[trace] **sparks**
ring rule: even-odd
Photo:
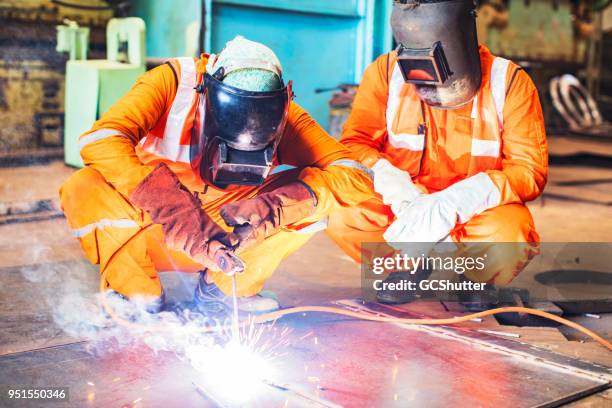
[[[256,325],[253,318],[241,326],[237,340],[230,332],[226,336],[230,340],[225,344],[198,343],[185,347],[185,354],[199,375],[193,380],[197,386],[216,398],[232,405],[241,405],[246,404],[269,391],[269,382],[276,377],[276,371],[272,362],[281,355],[280,349],[289,344],[289,328],[277,328],[275,324],[267,325]],[[240,389],[241,393],[236,393],[236,389]]]
[[[216,346],[212,348],[205,346],[191,346],[186,349],[186,354],[194,367],[201,375],[200,383],[219,399],[234,404],[244,404],[267,391],[267,387],[263,380],[273,377],[275,373],[269,361],[244,345],[236,342],[231,342],[225,346]],[[240,390],[239,394],[235,390]]]

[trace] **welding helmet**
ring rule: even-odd
[[[405,82],[414,84],[419,97],[430,106],[445,108],[456,108],[470,102],[479,90],[482,78],[475,22],[476,14],[474,0],[394,0],[391,21],[392,32],[398,45],[396,50],[398,57],[397,63]]]
[[[209,64],[200,87],[204,100],[204,115],[202,131],[192,133],[190,160],[192,167],[203,180],[221,188],[233,185],[261,185],[271,171],[276,150],[285,129],[289,105],[292,98],[291,80],[286,86],[283,82],[279,65],[269,59],[255,58],[245,58],[244,48],[241,54],[243,58],[232,58],[228,61],[216,57],[215,64]],[[247,41],[251,47],[247,52],[253,52],[252,44],[264,47],[260,44],[251,42],[241,37],[237,39],[243,47]],[[223,52],[232,45],[230,41]]]

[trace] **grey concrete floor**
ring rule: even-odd
[[[78,341],[78,337],[59,328],[52,314],[55,307],[77,292],[95,292],[98,281],[98,271],[86,263],[76,240],[69,233],[65,219],[57,217],[57,191],[61,183],[74,170],[57,161],[47,165],[0,169],[0,356],[23,351],[32,350]],[[529,205],[543,242],[612,242],[612,169],[590,168],[582,164],[574,166],[552,167],[547,194]],[[286,259],[267,285],[267,289],[275,291],[284,305],[301,305],[360,296],[360,267],[342,253],[324,233],[319,233],[303,248]],[[527,340],[532,336],[535,344],[579,357],[598,352],[598,345],[590,343],[584,353],[576,350],[576,342],[569,342],[555,329],[542,329],[536,336],[531,328],[513,328]],[[189,298],[196,277],[167,274],[162,279],[172,294],[180,298]],[[15,222],[15,212],[33,210],[35,202],[45,202],[45,206],[36,212],[37,217],[23,216],[29,222]],[[588,320],[584,322],[609,334],[611,318],[606,317],[598,321]],[[566,140],[555,145],[552,150],[576,152],[575,142]],[[587,145],[586,149],[601,152],[602,146]],[[549,333],[551,341],[542,340],[541,332]],[[609,393],[601,397],[609,402]],[[512,330],[505,326],[498,330]]]

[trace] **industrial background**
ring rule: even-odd
[[[0,131],[0,153],[18,155],[19,149],[38,149],[38,154],[56,155],[63,143],[64,79],[69,52],[57,52],[57,27],[69,20],[87,29],[88,54],[77,59],[106,59],[106,25],[110,18],[130,15],[142,18],[146,25],[146,67],[150,68],[171,57],[197,55],[201,52],[216,52],[237,32],[268,45],[278,53],[289,78],[296,78],[296,94],[301,104],[320,122],[338,132],[339,128],[333,117],[350,98],[330,97],[336,88],[351,92],[350,86],[358,83],[365,68],[375,57],[391,49],[393,41],[388,21],[391,9],[391,2],[370,0],[340,1],[305,1],[183,0],[178,8],[176,2],[160,0],[109,1],[82,1],[83,8],[66,7],[62,1],[4,0],[0,3],[1,32],[0,113],[4,125]],[[541,91],[549,132],[563,134],[567,125],[550,103],[549,80],[565,73],[574,73],[595,99],[604,117],[609,117],[612,91],[611,56],[601,51],[611,48],[612,12],[605,1],[543,1],[513,2],[500,0],[481,2],[478,21],[479,40],[488,46],[494,54],[511,58],[529,71]],[[329,101],[332,105],[331,126]],[[324,41],[327,47],[318,47]]]
[[[98,275],[85,260],[76,241],[70,235],[58,203],[58,186],[80,165],[76,138],[128,89],[140,74],[172,57],[220,51],[225,43],[238,34],[270,46],[280,58],[287,78],[294,80],[296,101],[337,138],[366,65],[395,46],[389,24],[391,0],[0,0],[0,386],[6,378],[35,379],[38,385],[61,374],[71,386],[74,406],[172,406],[172,394],[185,396],[185,407],[206,403],[189,383],[180,383],[181,367],[171,358],[111,344],[120,354],[99,357],[69,324],[58,323],[57,310],[48,306],[78,291],[96,291]],[[495,54],[517,61],[531,76],[540,92],[550,148],[550,178],[543,196],[529,205],[544,242],[612,242],[612,48],[612,6],[608,0],[577,1],[557,0],[481,0],[477,18],[479,40]],[[501,356],[501,360],[527,355],[528,343],[556,353],[554,358],[545,353],[535,357],[552,363],[526,374],[518,364],[506,372],[481,373],[472,361],[471,404],[486,406],[487,396],[499,392],[495,406],[557,406],[581,396],[576,406],[612,406],[610,384],[582,372],[609,372],[612,358],[603,348],[558,327],[517,327],[487,317],[480,327],[510,334],[501,343],[521,338],[515,356]],[[269,284],[284,304],[293,306],[360,296],[360,270],[322,232],[283,264]],[[572,319],[612,338],[612,272],[576,284],[597,286],[607,296],[597,309],[579,310]],[[364,344],[379,341],[375,328],[359,342],[365,350],[352,366],[339,364],[332,372],[340,375],[376,358],[390,365],[398,356]],[[375,406],[367,397],[385,384],[369,383],[370,376],[360,372],[363,393],[341,394],[351,385],[340,381],[335,395],[345,395],[348,406]],[[417,337],[420,332],[408,331],[407,337],[423,351],[437,347],[462,352],[463,343],[449,346],[440,337],[458,334],[431,332],[431,344]],[[316,360],[306,369],[307,388],[324,394],[322,362]],[[328,354],[362,332],[356,323],[326,346]],[[316,346],[330,326],[315,326],[296,332]],[[438,355],[431,372],[460,371],[459,362],[439,363],[450,356]],[[526,376],[547,391],[546,399],[520,386]],[[418,304],[409,312],[444,317],[460,313],[444,307],[421,313]],[[191,294],[172,276],[164,284],[179,297]],[[433,386],[428,390],[412,391],[412,404],[417,405],[438,389]],[[407,406],[393,392],[383,406]],[[570,375],[556,369],[565,364],[572,367]],[[402,377],[406,384],[415,380],[415,373]],[[508,378],[503,387],[494,380],[496,376]],[[304,360],[312,357],[311,351],[301,348]],[[401,334],[397,327],[390,335],[395,339]],[[170,384],[167,393],[159,384]],[[78,309],[78,302],[64,307]],[[383,375],[372,367],[372,375]]]

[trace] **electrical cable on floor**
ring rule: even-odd
[[[450,325],[468,321],[477,318],[503,313],[525,313],[545,318],[557,322],[581,332],[594,340],[612,352],[612,343],[585,327],[569,320],[544,311],[525,307],[502,307],[456,317],[435,319],[427,318],[402,318],[383,316],[379,316],[347,310],[339,307],[327,306],[299,306],[262,314],[241,322],[240,327],[252,324],[261,324],[274,321],[284,316],[309,312],[314,313],[327,313],[351,317],[363,320],[388,323],[423,325]],[[118,324],[130,328],[151,331],[173,331],[173,327],[154,327],[131,322],[117,315],[108,303],[105,295],[106,287],[106,276],[110,265],[118,254],[136,237],[153,227],[154,223],[144,227],[131,237],[118,249],[112,254],[101,274],[100,283],[100,291],[102,295],[102,302],[105,312]],[[223,332],[228,329],[220,325],[211,327],[202,327],[202,332]]]

